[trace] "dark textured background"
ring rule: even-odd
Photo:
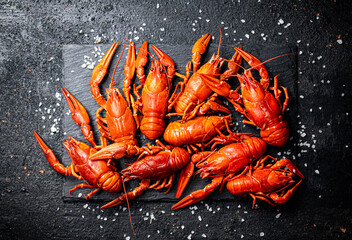
[[[215,36],[211,44],[218,44],[218,25],[223,30],[223,45],[242,45],[246,48],[279,45],[296,45],[298,54],[297,131],[297,153],[283,151],[277,153],[276,157],[284,156],[293,160],[307,178],[289,202],[283,206],[273,207],[259,201],[259,209],[252,210],[250,198],[235,198],[231,201],[216,201],[206,200],[193,206],[177,211],[171,211],[172,202],[153,202],[135,201],[131,203],[132,220],[138,239],[192,239],[348,239],[352,238],[351,209],[352,196],[351,179],[351,71],[351,32],[350,1],[262,1],[216,1],[212,2],[192,1],[155,2],[151,1],[107,1],[100,3],[85,1],[53,1],[49,4],[36,1],[0,1],[0,107],[1,127],[0,210],[0,239],[133,239],[126,206],[100,211],[101,202],[91,201],[63,201],[64,178],[51,169],[31,133],[36,129],[61,160],[66,153],[60,141],[65,138],[63,124],[65,103],[61,95],[64,79],[63,48],[69,44],[95,44],[97,48],[102,44],[110,44],[115,38],[123,39],[127,29],[131,32],[130,38],[139,45],[145,40],[158,44],[171,44],[192,45],[199,36],[207,32]],[[185,52],[185,58],[189,58],[191,53]]]

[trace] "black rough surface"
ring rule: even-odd
[[[99,3],[88,1],[51,1],[47,3],[40,1],[0,1],[0,92],[1,120],[0,217],[0,239],[132,239],[133,235],[125,206],[101,211],[101,203],[92,201],[72,202],[63,201],[62,191],[65,178],[51,169],[33,137],[32,130],[37,130],[60,158],[66,153],[60,142],[64,137],[63,121],[65,103],[56,97],[63,86],[63,46],[70,44],[110,44],[116,38],[124,38],[127,28],[131,33],[131,38],[140,45],[145,39],[157,44],[180,44],[191,45],[202,34],[209,32],[214,36],[213,45],[218,41],[218,25],[223,29],[223,44],[246,47],[272,45],[296,45],[298,54],[297,148],[297,154],[282,152],[275,157],[291,157],[306,177],[304,183],[285,206],[273,207],[259,201],[259,209],[251,209],[251,198],[237,198],[224,202],[206,200],[191,207],[174,212],[170,210],[173,203],[136,201],[131,203],[132,222],[138,239],[204,239],[351,239],[352,224],[351,211],[352,194],[351,181],[351,83],[351,32],[350,1],[262,1],[175,1],[171,2],[137,1],[106,1]],[[185,51],[185,57],[191,56]],[[59,131],[52,133],[55,127]]]

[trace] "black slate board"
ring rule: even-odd
[[[91,95],[89,83],[93,68],[100,60],[108,49],[110,45],[64,45],[63,50],[64,68],[63,72],[64,78],[64,86],[83,104],[89,113],[95,134],[95,139],[98,140],[97,129],[94,122],[95,117],[95,113],[99,106],[95,102]],[[298,123],[297,118],[297,68],[296,55],[291,55],[276,59],[265,64],[271,76],[280,75],[278,85],[287,87],[290,99],[288,105],[288,110],[285,114],[285,119],[288,120],[290,128],[290,138],[286,146],[280,148],[268,146],[267,153],[276,157],[285,157],[297,162],[292,157],[297,155],[297,127]],[[296,53],[296,47],[284,45],[268,45],[263,46],[243,46],[244,50],[248,51],[263,61],[273,57],[288,53]],[[178,45],[156,44],[159,48],[172,57],[176,64],[176,68],[182,73],[186,64],[191,58],[192,45]],[[84,200],[83,194],[89,193],[92,189],[81,189],[77,190],[70,196],[69,189],[82,182],[72,177],[66,177],[63,189],[63,199],[66,201],[77,201]],[[176,182],[168,194],[164,194],[162,189],[161,191],[149,190],[137,199],[139,200],[154,201],[177,201],[175,195],[177,184]],[[87,142],[82,135],[79,126],[73,123],[67,104],[65,103],[63,127],[64,132],[73,137],[84,142]],[[252,126],[242,124],[243,118],[237,113],[233,111],[233,116],[234,122],[238,122],[234,128],[240,132],[251,132],[259,137],[259,130]],[[198,175],[190,181],[188,187],[182,197],[195,190],[203,188],[206,184],[210,183],[211,179],[201,179]],[[101,88],[103,92],[110,82],[113,70],[118,58],[122,51],[122,45],[119,45],[109,69],[109,74],[103,82]],[[115,76],[116,82],[115,87],[122,88],[123,70],[127,48],[116,72]],[[94,195],[90,200],[109,201],[115,199],[121,193],[113,194],[101,191]],[[219,200],[232,200],[236,198],[229,193],[224,189],[222,195],[217,191],[210,195],[208,199]],[[230,59],[234,52],[233,46],[227,45],[221,45],[220,55],[225,58]],[[209,48],[206,54],[203,56],[202,61],[205,62],[209,59],[213,53],[217,53],[217,46],[214,42]],[[119,170],[125,167],[124,163],[131,162],[136,158],[130,159],[121,159],[115,162]],[[145,145],[148,141],[139,130],[137,133],[140,146]],[[126,187],[128,192],[139,184],[139,180],[127,182]],[[72,162],[65,152],[63,159],[64,165],[68,165]],[[234,87],[238,86],[238,82],[236,78],[231,78],[230,82]],[[174,78],[174,86],[182,79]],[[167,122],[175,120],[179,118],[175,117],[170,119],[166,119]],[[248,64],[244,63],[244,67],[248,68]],[[138,78],[134,82],[139,85]],[[226,69],[226,62],[222,68]],[[149,50],[153,53],[150,46]],[[141,43],[136,45],[140,47]]]

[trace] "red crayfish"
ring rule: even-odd
[[[304,177],[302,173],[296,168],[290,160],[286,159],[282,159],[278,161],[274,158],[270,156],[266,156],[259,160],[257,164],[244,175],[239,176],[229,180],[226,186],[231,193],[236,196],[244,196],[248,194],[253,198],[253,203],[252,207],[255,208],[256,199],[261,199],[274,206],[278,204],[283,204],[289,200],[293,193],[303,181]],[[264,165],[265,159],[271,158],[276,162],[273,164]]]
[[[232,133],[229,129],[230,135],[228,136],[222,135],[218,138],[214,138],[211,142],[214,142],[212,149],[219,143],[226,144],[230,142],[236,141],[235,143],[231,143],[223,147],[217,151],[206,151],[197,153],[192,156],[191,161],[192,163],[196,163],[196,167],[200,169],[196,172],[203,178],[211,177],[213,178],[212,182],[205,187],[205,189],[199,190],[194,192],[174,205],[171,209],[175,210],[189,205],[195,203],[204,199],[220,185],[224,181],[233,177],[234,175],[243,170],[255,160],[262,156],[266,149],[266,145],[264,141],[259,138],[254,137],[250,134],[242,134]],[[178,188],[177,191],[177,197],[181,196],[182,193],[194,171],[193,165],[191,165],[183,170],[182,170]]]
[[[168,188],[165,193],[168,193],[175,180],[175,173],[190,163],[190,155],[186,150],[180,147],[165,146],[161,144],[159,140],[155,141],[161,146],[159,147],[155,146],[150,148],[158,150],[151,154],[146,152],[142,153],[138,160],[133,163],[125,169],[121,171],[122,177],[125,182],[134,179],[142,179],[140,186],[132,191],[125,194],[105,205],[101,208],[108,208],[125,203],[129,199],[133,199],[141,195],[145,191],[152,188],[157,190],[163,188]],[[151,180],[157,180],[157,182],[152,185],[150,185]]]
[[[209,75],[218,76],[222,65],[224,63],[225,59],[219,57],[221,39],[220,39],[218,52],[215,57],[215,53],[209,61],[198,69],[200,62],[201,54],[205,53],[206,49],[211,37],[211,35],[207,33],[199,39],[194,45],[192,52],[193,53],[192,60],[187,64],[186,68],[187,72],[186,77],[176,72],[176,75],[184,79],[184,81],[177,84],[175,91],[172,97],[176,114],[168,114],[171,115],[183,115],[185,119],[194,117],[201,106],[202,106],[204,112],[210,109],[217,111],[222,111],[230,114],[229,110],[220,104],[215,99],[216,95],[211,95],[214,91],[204,82],[203,75]],[[228,60],[228,70],[222,75],[221,80],[225,80],[238,71],[241,61],[241,57],[236,51],[231,60]],[[192,63],[194,75],[190,76]],[[180,86],[180,92],[176,94],[178,86]],[[204,102],[208,98],[208,101]]]
[[[167,112],[171,109],[170,104],[169,95],[171,88],[171,82],[175,72],[174,64],[173,60],[158,48],[152,44],[153,49],[157,55],[161,62],[155,60],[152,64],[145,82],[143,77],[140,77],[142,85],[138,86],[134,91],[137,97],[136,102],[132,104],[134,109],[138,109],[142,113],[143,117],[140,123],[140,127],[141,131],[148,139],[153,140],[160,136],[163,132],[165,128],[165,122],[164,118]],[[147,60],[147,44],[145,43],[139,53],[137,59],[137,63],[138,69],[142,69]],[[142,95],[137,91],[143,86]],[[145,73],[141,70],[139,70],[139,75],[143,75]]]
[[[203,75],[204,81],[213,91],[222,96],[225,96],[234,106],[236,110],[248,118],[250,121],[244,120],[245,123],[259,127],[261,130],[261,136],[268,144],[276,146],[283,146],[287,141],[289,134],[289,130],[287,122],[282,117],[287,105],[289,99],[286,87],[281,87],[284,91],[286,99],[282,105],[279,99],[282,91],[277,88],[277,75],[274,79],[274,87],[269,88],[269,79],[268,72],[260,61],[250,54],[239,48],[235,48],[238,53],[249,63],[251,67],[259,71],[259,73],[262,78],[260,83],[255,80],[251,74],[250,69],[246,70],[244,74],[238,74],[236,75],[240,82],[241,94],[240,96],[237,92],[238,89],[234,91],[230,90],[230,85],[210,75]],[[269,90],[273,90],[274,96],[268,91]]]

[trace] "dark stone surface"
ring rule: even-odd
[[[97,63],[102,57],[111,45],[100,45],[99,48],[94,45],[65,45],[63,51],[64,68],[63,85],[66,88],[81,102],[90,114],[91,119],[95,119],[95,112],[99,107],[93,98],[90,89],[89,82],[92,72],[93,63]],[[295,55],[290,56],[277,59],[268,63],[266,66],[272,75],[280,74],[279,80],[279,84],[287,87],[290,98],[288,106],[288,110],[285,116],[291,127],[291,137],[287,144],[281,148],[277,148],[268,146],[267,154],[277,154],[278,150],[282,152],[289,152],[295,156],[297,153],[297,147],[295,143],[298,141],[297,134],[297,76],[298,72]],[[158,44],[158,47],[171,56],[176,65],[176,68],[183,68],[190,59],[185,57],[184,53],[191,53],[192,45],[178,45]],[[286,53],[296,53],[296,46],[290,46],[284,45],[275,45],[251,48],[251,52],[257,56],[261,56],[262,59],[266,59]],[[165,195],[163,191],[148,191],[137,199],[140,200],[157,201],[155,200],[178,201],[175,197],[177,185],[176,183],[171,189],[169,194]],[[69,177],[65,179],[63,194],[65,200],[70,201],[85,200],[82,191],[77,191],[73,194],[70,194],[70,189],[81,182],[75,178]],[[84,140],[79,126],[74,123],[70,114],[64,114],[63,127],[66,135],[77,137]],[[254,127],[249,127],[242,123],[240,115],[232,109],[237,126],[233,129],[240,132],[251,132],[259,136],[258,130]],[[120,46],[117,52],[109,70],[107,79],[103,81],[101,89],[108,88],[113,74],[114,68],[122,51]],[[189,193],[202,188],[210,181],[195,177],[185,193]],[[115,78],[115,86],[122,90],[123,84],[123,61],[120,67],[116,69]],[[234,52],[233,46],[229,45],[222,45],[220,50],[220,56],[230,60]],[[116,195],[105,192],[102,192],[94,196],[94,200],[101,200],[110,201],[116,198]],[[208,199],[233,199],[233,195],[226,191],[222,194],[212,194]],[[154,141],[150,141],[138,130],[137,137],[140,145],[144,146],[149,142],[155,145]],[[208,60],[213,54],[217,52],[217,44],[212,44],[204,55],[204,59]],[[125,168],[125,163],[130,163],[132,159],[122,159],[116,162],[119,170]],[[66,165],[71,165],[71,158],[65,152],[62,162]],[[126,183],[127,190],[131,186],[135,187],[139,185],[139,181],[131,181]],[[180,119],[180,117],[166,118],[166,123]],[[69,108],[63,99],[64,109],[64,113],[69,113]],[[177,82],[183,79],[176,77],[173,81],[173,91]],[[93,125],[94,133],[98,132],[96,125]],[[140,84],[138,79],[135,80],[136,85]],[[234,86],[236,81],[230,81]],[[96,133],[96,140],[100,136]],[[163,141],[162,136],[158,138]],[[86,193],[92,190],[87,189]]]
[[[298,54],[297,127],[296,151],[290,153],[279,149],[275,157],[285,156],[295,162],[306,178],[303,184],[288,203],[282,206],[272,207],[263,202],[258,202],[260,209],[251,209],[251,198],[234,198],[230,201],[206,200],[191,207],[176,211],[171,211],[172,202],[155,202],[135,201],[130,204],[133,226],[139,239],[191,238],[196,239],[262,239],[350,239],[352,230],[351,209],[352,196],[351,179],[351,107],[351,55],[350,38],[351,32],[350,1],[312,1],[306,2],[278,1],[216,1],[212,2],[192,1],[155,2],[121,1],[106,1],[102,3],[62,1],[41,2],[37,1],[1,1],[0,6],[0,107],[1,164],[0,173],[0,239],[98,239],[133,239],[126,206],[100,211],[101,202],[89,201],[72,202],[63,201],[63,189],[65,178],[51,169],[33,137],[32,130],[37,130],[62,161],[66,153],[60,141],[64,138],[65,103],[57,98],[64,83],[64,69],[63,50],[66,45],[109,44],[117,38],[123,39],[127,29],[131,32],[130,38],[140,45],[145,39],[156,44],[183,45],[190,46],[201,35],[209,31],[214,37],[212,44],[216,45],[219,39],[217,25],[223,30],[223,45],[241,45],[246,49],[257,49],[279,45],[296,45]],[[190,52],[184,52],[185,58],[190,59]]]

